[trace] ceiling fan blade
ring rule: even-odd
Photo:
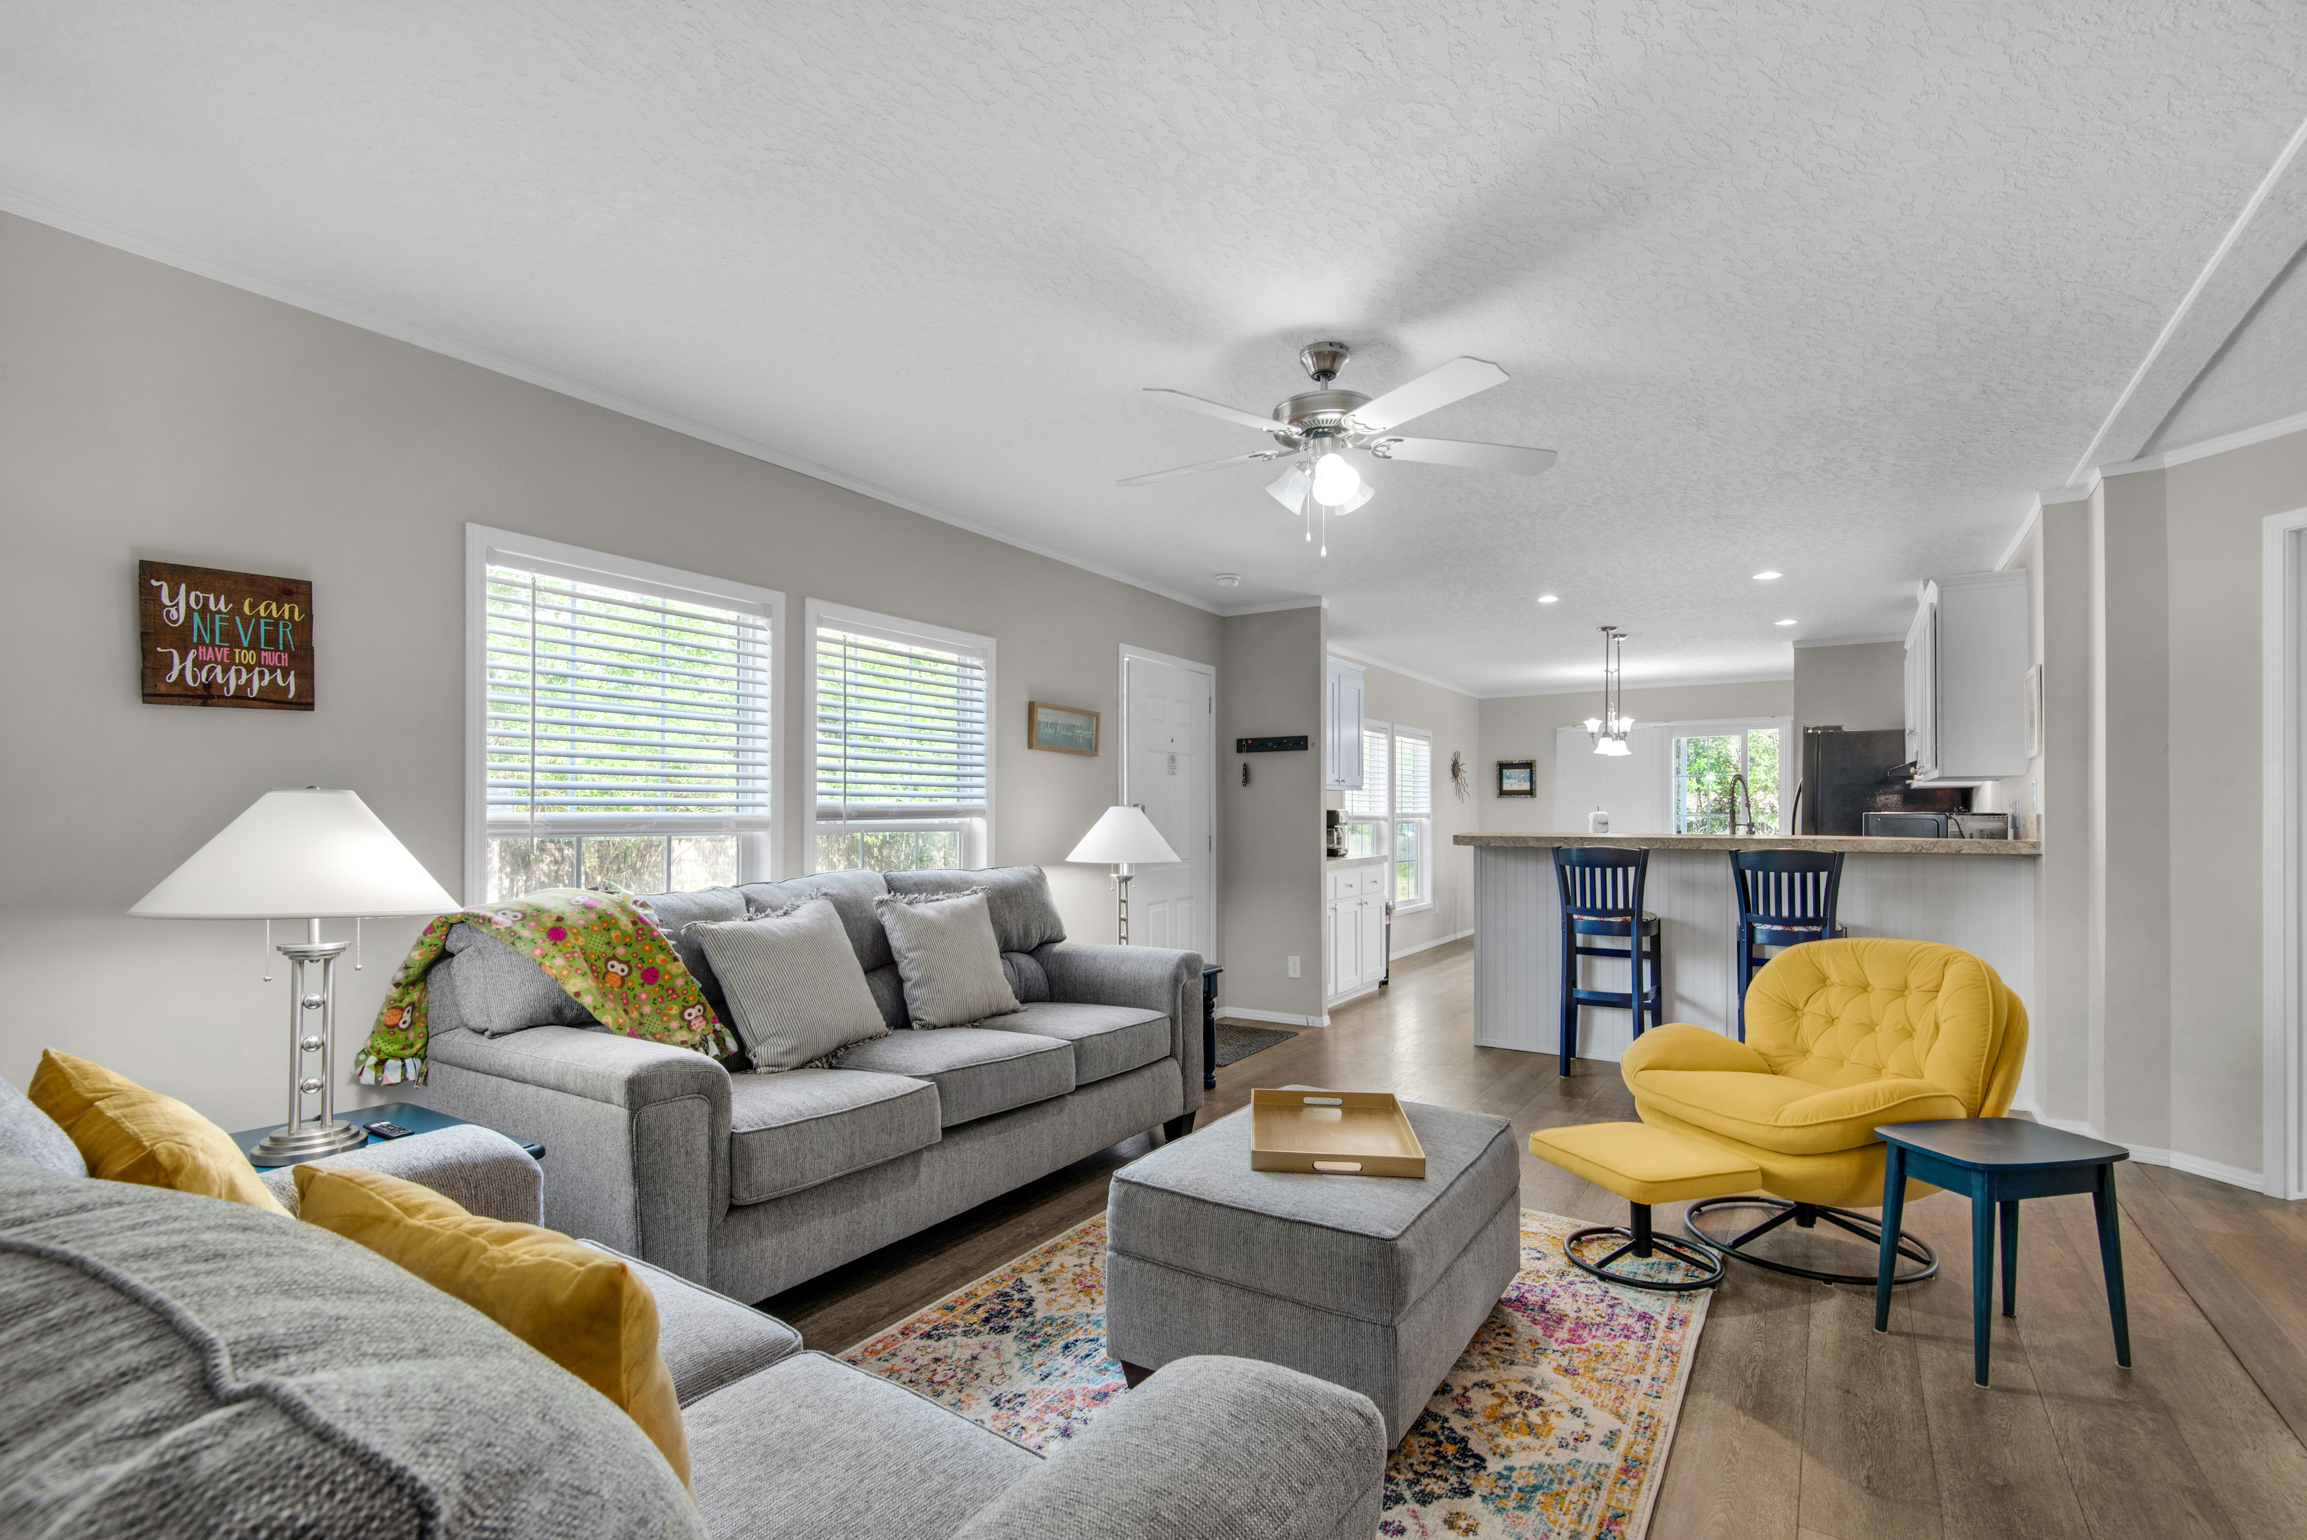
[[[1439,464],[1518,474],[1537,474],[1555,465],[1557,452],[1547,449],[1426,438],[1386,437],[1369,446],[1373,454],[1380,459]]]
[[[1120,486],[1135,486],[1149,484],[1231,466],[1270,461],[1294,452],[1285,448],[1277,447],[1272,449],[1253,452],[1122,479],[1115,483]]]
[[[1168,388],[1147,387],[1145,393],[1165,398],[1167,404],[1201,412],[1224,420],[1270,433],[1281,430],[1284,426],[1273,419]]]
[[[1496,364],[1463,355],[1378,397],[1354,412],[1354,420],[1368,432],[1380,432],[1507,381],[1509,376]]]

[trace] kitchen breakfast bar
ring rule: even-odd
[[[1747,850],[1843,852],[1838,919],[1849,935],[1899,937],[1948,943],[1983,957],[2024,1002],[2034,999],[2035,893],[2040,845],[2036,841],[1812,836],[1477,834],[1456,834],[1454,844],[1475,847],[1475,1041],[1478,1045],[1553,1054],[1560,1040],[1560,907],[1553,858],[1556,846],[1650,850],[1644,908],[1659,918],[1663,950],[1664,1020],[1736,1033],[1738,904],[1728,852]],[[1629,1011],[1589,1006],[1582,1011],[1578,1057],[1616,1061],[1632,1040]],[[1585,960],[1582,987],[1625,990],[1626,963]]]

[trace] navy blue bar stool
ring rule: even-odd
[[[1729,853],[1739,909],[1737,937],[1738,994],[1737,1036],[1746,1040],[1745,995],[1755,973],[1769,960],[1763,949],[1844,936],[1844,929],[1835,922],[1844,854],[1801,851],[1754,850]]]
[[[1576,1051],[1580,1008],[1588,1005],[1631,1010],[1635,1037],[1644,1031],[1644,1010],[1649,1012],[1651,1026],[1663,1023],[1663,946],[1659,919],[1642,908],[1649,851],[1605,848],[1557,848],[1553,852],[1562,910],[1560,1075],[1568,1078]],[[1578,960],[1584,956],[1628,961],[1630,970],[1627,993],[1578,988]],[[1626,949],[1580,944],[1588,937],[1628,939]],[[1648,987],[1644,986],[1643,966],[1648,963]]]

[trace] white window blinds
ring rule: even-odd
[[[1403,817],[1423,817],[1431,814],[1431,739],[1421,735],[1413,735],[1408,730],[1397,729],[1395,740],[1395,815]]]
[[[1366,818],[1384,818],[1389,810],[1388,781],[1388,730],[1382,725],[1373,726],[1365,724],[1362,737],[1363,785],[1345,792],[1345,810],[1350,815]]]
[[[490,833],[675,829],[736,831],[767,828],[771,821],[771,623],[768,608],[683,594],[677,589],[540,562],[490,561],[486,573],[486,809]]]
[[[987,659],[978,650],[844,621],[820,625],[816,633],[816,815],[819,821],[984,817],[988,812]]]

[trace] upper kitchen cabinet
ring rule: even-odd
[[[1332,657],[1326,659],[1323,749],[1323,784],[1325,790],[1360,790],[1363,784],[1362,745],[1364,667]]]
[[[2028,766],[2022,689],[2029,664],[2028,575],[2022,570],[1946,577],[1926,582],[1905,645],[1905,747],[1918,783],[1945,786],[1973,785],[2024,773]]]

